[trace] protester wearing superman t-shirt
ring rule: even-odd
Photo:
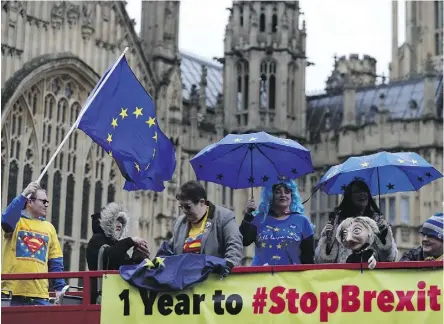
[[[2,266],[2,274],[64,272],[63,255],[55,228],[45,217],[49,203],[46,191],[40,187],[38,182],[31,182],[20,195],[14,198],[3,213],[1,223],[4,234],[4,252]],[[49,299],[48,282],[47,278],[37,280],[2,280],[2,293],[8,291],[12,293],[11,306],[51,305]],[[63,279],[55,279],[53,285],[56,292],[56,301],[60,301],[61,291],[66,284]]]

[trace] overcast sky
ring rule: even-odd
[[[324,90],[326,78],[330,75],[333,65],[333,57],[336,53],[339,56],[354,53],[361,55],[365,54],[375,57],[377,61],[377,73],[388,75],[388,66],[391,56],[391,0],[300,0],[300,6],[307,24],[307,50],[308,60],[316,64],[307,68],[307,92]],[[181,0],[179,45],[180,49],[210,59],[215,56],[219,57],[223,56],[223,41],[225,28],[229,13],[226,9],[232,5],[232,0]],[[137,21],[136,30],[140,30],[141,0],[128,0],[127,9],[130,16]],[[399,45],[404,41],[404,1],[400,1],[399,10]]]

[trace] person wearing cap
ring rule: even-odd
[[[422,243],[420,247],[411,250],[405,253],[399,261],[439,261],[443,260],[443,236],[444,222],[443,213],[436,213],[425,222],[422,227],[420,233],[422,237]]]
[[[305,211],[298,191],[298,187],[294,180],[281,178],[278,183],[268,185],[263,188],[261,195],[261,200],[257,212],[254,200],[247,200],[246,207],[247,212],[240,226],[240,231],[243,236],[243,245],[248,246],[253,243],[255,244],[255,252],[251,266],[275,265],[314,264],[314,237],[313,227],[308,218],[304,215]]]

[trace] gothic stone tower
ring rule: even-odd
[[[164,132],[174,144],[176,149],[176,161],[180,161],[182,144],[180,140],[182,115],[182,85],[180,75],[180,56],[178,48],[179,30],[179,17],[180,1],[142,1],[142,11],[141,32],[140,36],[146,60],[154,72],[156,80],[156,88],[153,95],[156,105],[157,122]],[[139,191],[139,204],[137,204],[139,219],[139,232],[141,236],[148,238],[152,250],[156,250],[162,241],[170,238],[175,218],[178,214],[178,209],[175,197],[175,193],[179,185],[180,173],[180,168],[176,168],[173,179],[166,184],[166,188],[163,192],[157,193],[150,191]]]
[[[234,1],[226,31],[224,47],[224,91],[225,121],[228,132],[246,132],[263,130],[278,135],[303,140],[305,133],[305,115],[306,105],[305,92],[306,42],[305,23],[299,28],[300,9],[298,1]]]

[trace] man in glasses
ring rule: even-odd
[[[228,273],[233,266],[240,265],[243,255],[243,251],[242,236],[239,231],[239,227],[235,220],[235,216],[232,211],[223,207],[215,205],[208,201],[206,191],[198,181],[189,181],[181,186],[176,196],[183,214],[178,217],[174,226],[173,235],[170,241],[170,248],[174,254],[191,253],[199,253],[224,258],[229,266]]]
[[[2,274],[21,273],[35,273],[60,272],[64,271],[63,262],[63,255],[55,228],[51,223],[45,220],[46,213],[49,203],[46,191],[40,187],[37,182],[31,182],[24,191],[11,202],[2,215],[1,223],[5,238],[4,242],[5,246],[2,267]],[[42,279],[38,280],[12,280],[2,281],[2,291],[8,291],[12,293],[11,306],[36,305],[49,305],[48,280]],[[57,301],[60,296],[60,292],[66,284],[63,279],[54,279]]]

